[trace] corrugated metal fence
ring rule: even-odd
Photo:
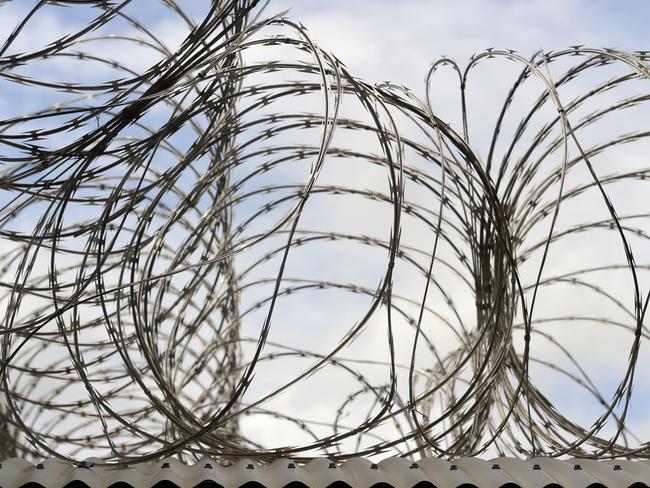
[[[168,488],[176,486],[182,488],[208,487],[241,488],[279,487],[380,488],[394,487],[479,488],[640,488],[650,486],[650,461],[572,459],[563,461],[549,458],[534,458],[526,460],[510,458],[497,458],[489,461],[472,458],[461,458],[453,461],[431,458],[413,462],[400,458],[390,458],[376,464],[360,457],[341,464],[333,463],[326,459],[316,459],[303,466],[286,459],[279,459],[270,464],[262,465],[252,461],[242,460],[230,466],[223,466],[213,459],[206,458],[191,466],[174,459],[122,467],[107,465],[91,459],[76,466],[53,458],[34,465],[22,459],[3,460],[0,469],[0,488],[53,488],[57,487],[122,488]]]

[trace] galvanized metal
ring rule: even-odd
[[[0,47],[0,93],[12,100],[29,100],[35,107],[9,103],[0,123],[0,254],[1,354],[0,447],[4,455],[36,459],[45,454],[65,461],[48,461],[41,470],[15,460],[3,462],[4,488],[31,480],[51,487],[80,475],[101,486],[121,476],[133,485],[174,477],[181,485],[219,474],[227,486],[259,475],[282,481],[305,475],[360,486],[388,479],[391,484],[429,479],[437,486],[516,483],[625,486],[646,476],[645,464],[579,462],[538,460],[540,467],[504,458],[497,470],[477,459],[460,459],[454,471],[446,461],[429,459],[412,468],[398,460],[374,468],[357,458],[331,472],[323,460],[287,470],[283,460],[256,469],[205,467],[159,469],[158,464],[121,469],[71,467],[90,453],[126,465],[174,456],[197,461],[207,455],[269,462],[282,456],[304,461],[322,456],[337,460],[386,455],[452,457],[499,453],[512,456],[650,457],[650,447],[627,426],[639,386],[639,358],[647,341],[649,211],[643,205],[631,206],[625,196],[647,194],[650,84],[648,53],[577,46],[527,57],[506,49],[489,49],[472,57],[465,68],[445,57],[431,65],[424,98],[391,83],[376,84],[356,78],[337,57],[316,45],[303,25],[282,16],[269,16],[255,0],[213,1],[194,18],[175,1],[44,2],[3,4],[27,9]],[[485,88],[474,73],[500,62],[517,69],[492,118],[471,96]],[[622,367],[607,386],[589,372],[582,354],[604,329]],[[18,42],[42,12],[63,6],[79,16],[63,26],[70,31],[39,44],[43,31],[21,47]],[[579,419],[544,388],[545,374],[559,374],[567,390],[585,393]],[[171,49],[154,28],[151,10],[165,7],[184,39]],[[438,112],[453,90],[436,80],[445,65],[457,79],[457,122],[445,120]],[[273,423],[298,432],[290,441],[261,436]],[[559,334],[568,330],[582,339],[576,353]],[[311,400],[302,417],[290,408]]]
[[[76,466],[52,458],[36,464],[17,459],[4,460],[0,469],[0,485],[4,488],[19,488],[32,482],[45,488],[60,488],[79,482],[91,488],[106,488],[118,484],[141,488],[151,487],[165,481],[182,488],[192,488],[198,486],[222,486],[226,488],[237,488],[243,486],[261,486],[272,488],[307,486],[311,488],[340,487],[368,488],[387,485],[397,488],[429,487],[446,488],[472,487],[485,488],[586,488],[590,487],[623,488],[650,486],[650,466],[648,462],[620,460],[612,461],[599,461],[580,459],[561,460],[546,458],[533,458],[526,460],[511,458],[497,458],[490,460],[462,458],[452,461],[430,458],[412,462],[399,458],[392,458],[376,463],[358,457],[342,463],[335,463],[327,459],[315,459],[304,465],[285,459],[277,459],[270,464],[262,465],[252,460],[241,460],[229,466],[222,466],[217,460],[205,457],[191,466],[172,458],[153,463],[140,464],[130,467],[101,465],[101,460],[87,460]]]

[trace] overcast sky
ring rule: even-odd
[[[650,3],[643,0],[605,1],[575,0],[475,0],[457,1],[435,0],[333,0],[327,1],[305,0],[273,0],[268,7],[270,12],[289,10],[289,16],[302,22],[322,47],[335,53],[355,73],[367,79],[379,81],[387,80],[405,84],[420,94],[426,71],[431,61],[443,55],[452,56],[460,63],[473,54],[490,47],[514,49],[528,55],[539,49],[548,50],[562,48],[575,44],[626,49],[650,49],[647,20],[650,16]]]
[[[454,57],[461,65],[473,54],[490,47],[515,49],[527,57],[540,49],[547,51],[577,44],[635,50],[650,49],[647,21],[650,17],[650,2],[641,0],[628,2],[573,0],[494,1],[480,0],[459,1],[331,0],[272,0],[267,8],[268,15],[288,10],[288,17],[303,24],[320,47],[333,53],[345,63],[351,73],[370,82],[390,81],[407,86],[421,96],[424,92],[424,79],[431,62],[444,55]],[[282,330],[283,321],[295,328],[286,337],[305,335],[302,339],[316,343],[313,332],[320,323],[336,314],[345,315],[346,310],[339,302],[329,317],[309,317],[318,301],[305,301],[305,294],[297,296],[302,302],[291,302],[285,315],[277,313],[273,329]],[[48,36],[63,35],[71,24],[70,9],[60,8],[40,24],[35,21],[35,29],[44,34],[38,38],[25,35],[21,42],[32,48],[51,41]],[[147,19],[172,47],[181,43],[185,31],[174,24],[152,17]],[[582,397],[578,394],[565,405],[572,417],[589,424],[597,414],[583,411],[592,407],[581,404]],[[283,426],[273,427],[260,423],[252,426],[261,429],[257,437],[271,445],[291,441],[283,438]],[[279,409],[303,400],[305,416],[318,417],[319,400],[295,393]],[[27,109],[17,104],[19,99],[0,92],[0,120],[8,114],[24,113]],[[0,11],[0,28],[6,30],[20,18],[19,0]],[[330,374],[329,378],[319,377],[314,383],[314,392],[336,391],[337,377]],[[636,409],[635,420],[642,435],[650,432],[650,417],[645,409]],[[366,172],[354,183],[352,173],[342,173],[347,183],[365,187],[370,178]],[[385,330],[380,327],[376,345],[378,357],[385,350]],[[308,256],[301,262],[298,258],[292,263],[302,270],[311,270],[308,266],[318,262]],[[619,378],[615,373],[603,386],[614,389]],[[249,321],[257,328],[261,322],[262,316],[253,316]],[[142,67],[151,61],[150,52],[141,57]],[[644,403],[647,396],[642,387],[636,392]],[[65,76],[91,76],[86,72],[65,73]],[[304,326],[304,316],[314,320],[311,328]],[[419,296],[421,282],[413,286],[414,296]],[[265,373],[262,369],[255,380],[262,383]],[[608,349],[614,360],[619,352],[612,347]],[[494,79],[483,79],[487,87],[495,83]],[[607,346],[607,337],[600,337],[600,345]],[[350,263],[339,263],[341,268],[351,268]],[[272,377],[276,373],[269,368],[265,374]],[[335,342],[341,337],[334,334],[329,340]],[[292,377],[295,371],[285,371],[287,377]],[[321,305],[323,309],[334,308],[331,304]],[[19,102],[28,105],[32,101],[23,99]],[[382,173],[380,182],[386,183]]]

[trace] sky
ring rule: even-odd
[[[280,0],[271,2],[268,8],[270,12],[287,10],[292,18],[299,19],[322,47],[335,53],[355,73],[364,78],[378,82],[385,80],[406,84],[417,93],[421,93],[427,68],[432,61],[444,55],[454,58],[461,64],[472,55],[490,47],[514,49],[527,56],[538,50],[552,50],[578,44],[592,46],[635,50],[649,48],[650,42],[645,21],[650,14],[650,4],[641,0],[627,0],[620,2],[601,0],[531,0],[517,1],[495,0],[471,0],[460,2],[441,0],[360,0],[356,1],[336,0],[323,2],[311,0],[300,1]]]
[[[641,0],[624,2],[540,0],[526,1],[470,0],[465,2],[364,0],[354,1],[272,0],[265,9],[268,15],[287,11],[288,18],[301,22],[321,48],[335,54],[353,75],[372,83],[388,81],[409,87],[417,96],[425,97],[425,76],[432,62],[445,55],[454,58],[461,66],[474,54],[489,48],[512,48],[527,57],[539,50],[553,50],[578,45],[636,50],[650,49],[646,18],[650,18],[650,3]],[[301,348],[314,347],[322,352],[335,345],[347,327],[352,325],[368,302],[362,298],[331,294],[323,301],[316,292],[287,297],[277,308],[271,339]],[[385,254],[349,248],[328,251],[324,245],[312,251],[295,250],[288,273],[361,283],[369,287],[376,286],[376,271],[385,263]],[[319,373],[269,406],[308,419],[328,418],[355,388],[356,383],[340,371],[328,374]],[[609,393],[615,388],[628,344],[613,344],[610,330],[584,333],[573,330],[556,331],[600,380],[599,386]],[[350,213],[348,205],[314,206],[306,210],[305,222],[341,231],[389,234],[380,209],[367,202]],[[489,123],[499,97],[511,81],[504,70],[481,71],[474,81],[472,133],[479,154],[489,135]],[[15,49],[36,49],[68,31],[70,26],[87,18],[88,10],[55,8],[33,22],[33,29],[19,40]],[[545,393],[560,404],[569,417],[587,425],[598,415],[598,407],[578,390],[567,393],[563,382],[543,371],[536,377]],[[247,400],[252,400],[290,379],[310,361],[295,359],[259,369]],[[342,176],[350,187],[385,191],[385,175],[351,163],[344,171],[333,161],[323,173],[323,181],[333,181]],[[268,423],[265,418],[243,420],[244,430],[267,445],[284,445],[295,441],[283,422]],[[361,340],[345,352],[385,360],[386,341],[383,317],[376,317]],[[186,30],[166,17],[148,13],[147,0],[135,1],[134,12],[143,16],[173,49],[181,43]],[[23,90],[13,86],[0,90],[0,119],[29,111],[56,98],[22,97],[10,90]],[[36,77],[100,79],[113,75],[100,69],[70,70],[66,63],[34,68],[31,74]],[[643,440],[650,438],[648,382],[641,378],[632,419]],[[453,89],[443,81],[434,87],[437,114],[458,125],[458,108]],[[0,7],[0,31],[6,32],[31,3],[19,0]],[[127,58],[137,70],[151,63],[151,53],[138,48],[125,52],[106,44],[112,58]],[[400,278],[404,293],[420,296],[421,288],[417,273],[407,269]],[[540,299],[540,303],[570,311],[573,304],[558,291]],[[254,337],[265,314],[253,310],[244,322],[242,330]],[[308,166],[278,170],[274,177],[297,180],[308,172]],[[645,199],[634,190],[623,195],[631,208],[645,208]],[[339,132],[337,142],[366,149],[364,140]],[[398,346],[399,360],[408,360],[410,336],[405,331],[404,339]],[[409,234],[414,243],[429,246],[428,234],[416,230]],[[367,375],[379,384],[385,381],[386,370],[368,368]],[[597,262],[601,248],[580,250],[586,262]],[[647,163],[642,153],[615,153],[636,160],[640,166]],[[638,114],[620,126],[640,128],[642,117]],[[265,287],[243,299],[248,305],[268,291]],[[471,298],[460,294],[457,300],[473,313]],[[360,410],[349,407],[341,413],[356,421]],[[569,224],[580,217],[581,207],[567,212]],[[238,261],[242,268],[257,257],[256,251]],[[259,272],[274,275],[273,261]],[[279,108],[303,110],[298,103]],[[441,344],[447,340],[444,332],[436,332]],[[612,275],[609,285],[619,285],[618,276]],[[243,214],[257,208],[242,206]],[[593,355],[585,344],[600,352]],[[19,224],[28,229],[27,218]],[[368,400],[355,405],[368,406]],[[552,354],[541,346],[541,353]],[[650,364],[646,354],[643,365]],[[328,327],[338,320],[338,327]]]
[[[353,1],[337,0],[325,2],[280,0],[269,3],[268,11],[272,13],[287,10],[289,17],[302,23],[319,46],[335,54],[355,76],[377,83],[388,81],[405,85],[419,96],[424,96],[424,79],[431,63],[442,56],[451,57],[463,66],[472,55],[489,48],[514,49],[526,57],[539,50],[550,51],[577,45],[635,50],[650,49],[650,39],[644,19],[650,15],[650,3],[642,1],[614,2],[610,1],[552,0],[511,1],[473,0],[462,2],[436,1]],[[606,389],[610,391],[627,356],[626,346],[611,347],[613,335],[591,332],[591,340],[587,339],[576,329],[568,335],[555,331],[567,345],[575,340],[574,348]],[[535,376],[549,396],[560,404],[569,417],[588,426],[599,408],[574,388],[567,389],[561,378],[545,373]],[[635,393],[638,402],[633,410],[634,429],[646,438],[650,432],[650,419],[647,415],[647,383],[640,377]],[[483,106],[492,110],[490,88],[497,93],[512,80],[495,71],[473,81],[484,87]],[[445,120],[457,120],[458,107],[443,98],[440,103],[440,112]],[[558,308],[564,300],[561,294],[543,302],[542,307]],[[478,132],[489,127],[478,119],[475,126]],[[590,259],[597,260],[603,251],[600,247]],[[475,119],[483,117],[480,110],[474,110]],[[627,195],[630,199],[643,197],[632,192]],[[595,355],[588,352],[587,343],[591,345]],[[644,123],[637,119],[637,126]]]

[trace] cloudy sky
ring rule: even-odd
[[[626,0],[621,2],[580,0],[471,0],[460,2],[441,0],[364,0],[352,1],[340,0],[322,1],[273,0],[268,7],[270,12],[289,10],[289,16],[300,20],[323,47],[334,52],[354,72],[360,76],[377,82],[387,80],[405,84],[420,94],[427,68],[432,61],[443,55],[451,56],[461,63],[471,55],[491,47],[514,49],[528,56],[539,49],[550,50],[578,44],[600,47],[640,50],[650,47],[646,20],[650,14],[650,4],[642,0]]]
[[[626,50],[644,50],[650,48],[650,40],[644,19],[650,14],[650,3],[642,1],[619,2],[575,0],[490,1],[472,0],[464,2],[434,1],[354,1],[337,0],[325,2],[278,0],[268,5],[269,12],[288,10],[289,17],[300,21],[319,45],[339,57],[354,75],[377,83],[388,80],[407,86],[421,97],[424,93],[424,79],[431,62],[442,56],[452,57],[462,66],[471,55],[492,47],[513,49],[528,57],[538,50],[555,50],[574,45],[616,48]],[[590,343],[598,351],[598,355],[590,355],[576,332],[562,338],[567,344],[575,340],[575,350],[609,395],[627,355],[623,341],[618,342],[620,347],[607,347],[614,336],[592,330]],[[547,383],[545,392],[562,406],[570,418],[587,425],[593,420],[597,408],[573,388],[569,394],[560,378],[547,379],[545,372],[535,378],[542,383]],[[638,377],[637,400],[631,424],[642,438],[649,432],[650,418],[645,413],[647,381]],[[510,83],[511,78],[499,79],[499,72],[474,81],[487,87],[485,107],[491,109],[489,90]],[[560,296],[545,303],[548,307],[559,308],[566,301]],[[448,120],[453,121],[457,114],[443,102],[440,109],[450,109]],[[479,131],[488,127],[479,121],[476,126]],[[594,260],[605,255],[607,251],[599,251]],[[643,155],[629,153],[631,160]],[[473,115],[479,120],[481,112],[473,111]],[[633,191],[627,196],[632,199]],[[637,119],[637,125],[644,119]]]
[[[578,44],[634,50],[648,49],[647,20],[650,16],[650,3],[641,0],[625,2],[554,0],[518,1],[430,1],[272,0],[267,7],[268,15],[288,11],[289,18],[302,23],[320,47],[335,54],[355,76],[378,83],[388,80],[407,86],[420,96],[424,95],[424,79],[431,62],[442,56],[450,56],[461,64],[473,54],[492,47],[514,49],[527,56],[540,49],[547,51]],[[367,303],[341,297],[325,304],[303,293],[296,299],[287,299],[274,318],[274,338],[305,348],[333,345]],[[339,374],[317,375],[295,393],[291,393],[269,407],[292,412],[309,420],[318,420],[320,414],[330,415],[351,391],[339,386],[349,384]],[[53,8],[34,20],[31,27],[17,42],[14,51],[35,49],[70,31],[72,26],[89,18],[89,10]],[[566,337],[585,361],[603,379],[599,384],[609,395],[617,385],[618,374],[626,356],[628,343],[608,347],[612,336],[606,333],[591,333],[590,344],[601,346],[605,362],[590,357],[582,338],[574,333]],[[339,264],[326,268],[314,253],[302,255],[296,250],[291,271],[304,275],[310,273],[315,277],[330,273],[339,280],[354,280],[372,273],[375,263],[384,261],[386,256],[371,256],[370,252],[358,259],[346,261],[344,253],[337,262],[333,252],[330,262]],[[569,417],[588,425],[599,414],[598,405],[583,402],[585,397],[578,392],[564,395],[561,384],[540,375],[538,379],[552,399],[562,403]],[[46,96],[41,100],[13,95],[14,86],[9,86],[0,96],[0,119],[25,112],[56,99]],[[374,319],[376,327],[348,354],[365,352],[370,359],[385,359],[386,338],[383,317]],[[269,446],[294,442],[279,422],[271,427],[265,420],[243,424],[249,433]],[[249,400],[291,379],[297,372],[284,365],[282,371],[269,367],[258,372]],[[144,17],[173,49],[179,45],[188,31],[176,21],[151,14]],[[113,75],[94,68],[73,72],[65,64],[53,65],[51,72],[37,67],[30,73],[36,77],[102,79]],[[494,110],[495,102],[490,90],[505,87],[512,81],[497,70],[475,81],[482,87],[477,106]],[[326,216],[337,224],[349,217],[349,229],[356,230],[369,223],[380,223],[378,214],[355,207],[356,216],[345,215],[350,206]],[[352,166],[342,173],[348,185],[366,188],[385,183],[385,174],[373,175],[366,165],[355,172]],[[650,417],[647,413],[647,381],[642,377],[637,393],[641,402],[634,411],[635,427],[644,439],[650,434]],[[16,0],[0,9],[0,28],[7,32],[24,14],[27,2]],[[128,58],[135,68],[142,69],[152,62],[151,53],[143,50],[121,51],[113,48],[107,58]],[[254,337],[264,316],[260,313],[248,316],[244,329]],[[456,121],[458,114],[454,105],[443,100],[440,107],[447,120]],[[316,332],[339,320],[344,326],[315,340]],[[420,297],[422,283],[414,281],[408,292]],[[410,341],[405,339],[400,359],[408,359]],[[476,130],[489,129],[478,111]],[[147,12],[142,3],[135,2],[134,12],[143,16]],[[332,391],[341,397],[326,406]],[[328,221],[321,215],[314,221],[325,227]],[[385,380],[385,367],[377,376],[378,383]],[[304,361],[295,361],[296,369],[304,367]],[[267,271],[272,275],[276,263],[272,262]],[[471,300],[467,309],[470,316],[474,312]],[[337,142],[351,144],[343,135]],[[594,253],[589,257],[596,261],[600,258]]]

